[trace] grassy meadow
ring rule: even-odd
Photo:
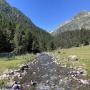
[[[69,49],[59,49],[52,52],[50,52],[55,55],[55,57],[56,57],[61,60],[57,61],[63,63],[63,64],[73,64],[74,63],[74,68],[75,66],[78,67],[78,66],[81,66],[87,70],[89,76],[90,75],[90,45],[89,46],[82,46],[82,47],[73,47],[73,48],[69,48]],[[68,62],[67,58],[68,58],[68,56],[70,56],[70,55],[75,55],[78,56],[79,59],[79,62],[75,62],[75,63],[74,62]],[[62,59],[61,59],[62,58]]]
[[[35,57],[35,55],[33,54],[25,54],[27,55],[15,56],[15,58],[11,58],[10,60],[7,58],[0,58],[0,72],[1,74],[4,70],[9,69],[14,69],[19,67],[19,65],[26,63],[29,61],[32,61]]]

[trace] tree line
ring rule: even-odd
[[[85,46],[85,45],[89,45],[90,43],[90,30],[83,28],[81,30],[77,30],[67,31],[60,33],[59,34],[55,36],[54,42],[56,43],[55,46],[56,48],[60,47],[61,48],[67,48],[74,47],[78,47],[82,45]]]
[[[28,52],[32,52],[37,53],[35,52],[40,52],[48,50],[52,49],[50,47],[51,45],[52,37],[49,33],[38,27],[33,24],[32,21],[21,12],[15,8],[10,6],[6,1],[2,0],[0,3],[0,53],[5,52],[15,52],[17,54],[22,54]]]

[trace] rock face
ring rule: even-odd
[[[63,24],[58,27],[53,33],[52,31],[52,35],[56,35],[62,32],[76,30],[81,30],[81,28],[90,29],[90,12],[84,11],[82,11],[79,13],[69,21],[67,21]]]

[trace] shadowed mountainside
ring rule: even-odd
[[[0,52],[7,52],[16,51],[14,52],[21,54],[19,53],[30,52],[35,51],[35,52],[39,51],[43,51],[49,49],[49,45],[48,43],[52,38],[52,37],[49,33],[38,27],[34,25],[32,21],[21,12],[15,8],[10,6],[5,0],[0,0]]]

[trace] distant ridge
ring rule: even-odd
[[[86,11],[82,11],[80,12],[76,15],[70,20],[69,21],[65,21],[65,23],[61,24],[57,29],[52,32],[53,36],[54,35],[58,33],[68,31],[77,30],[81,30],[81,28],[90,29],[90,12]]]

